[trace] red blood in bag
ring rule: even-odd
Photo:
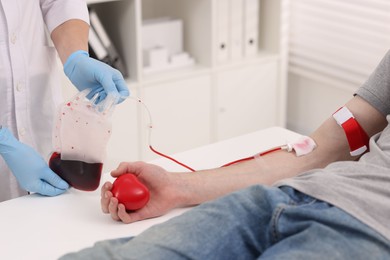
[[[102,169],[103,163],[87,163],[82,161],[72,160],[61,160],[61,154],[54,152],[51,157],[49,161],[49,167],[64,180],[71,186],[77,189],[87,191],[91,191],[95,190],[99,187],[101,176]]]
[[[124,204],[126,210],[137,210],[145,206],[149,200],[150,195],[149,191],[146,186],[139,181],[137,177],[133,174],[128,173],[120,176],[114,181],[113,186],[111,191],[114,197],[116,197],[120,203]]]

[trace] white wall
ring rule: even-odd
[[[287,128],[303,134],[309,134],[313,131],[327,118],[337,109],[353,96],[353,90],[351,89],[334,86],[329,83],[322,82],[318,80],[311,79],[307,77],[297,75],[289,72],[288,81],[287,127]]]
[[[390,1],[352,0],[290,0],[288,30],[288,82],[287,127],[295,131],[308,135],[318,127],[320,123],[351,98],[354,92],[369,76],[390,47]]]

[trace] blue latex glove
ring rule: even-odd
[[[64,65],[64,71],[66,75],[79,91],[82,91],[86,89],[91,89],[91,91],[86,97],[90,99],[98,93],[98,96],[96,100],[96,104],[100,103],[101,101],[105,99],[107,95],[113,95],[119,104],[129,96],[129,90],[122,75],[119,71],[104,63],[90,57],[87,51],[79,50],[72,53],[68,58]]]
[[[0,154],[3,158],[23,189],[32,192],[36,192],[43,195],[52,196],[58,195],[66,191],[70,186],[51,170],[48,165],[44,160],[33,148],[18,141],[7,128],[3,127],[0,130]]]

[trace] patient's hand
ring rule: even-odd
[[[139,180],[145,185],[146,185],[150,192],[150,200],[144,207],[136,211],[126,211],[126,210],[123,204],[118,203],[118,201],[111,192],[112,186],[112,182],[106,182],[101,189],[101,207],[103,212],[111,215],[112,219],[126,223],[130,223],[149,218],[160,216],[179,205],[177,193],[175,186],[176,181],[172,179],[180,173],[170,173],[158,166],[141,162],[122,162],[117,169],[111,172],[112,177],[117,177],[123,174],[131,172],[136,175]]]

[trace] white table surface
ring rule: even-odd
[[[78,251],[83,248],[92,246],[96,242],[102,240],[136,235],[152,225],[163,222],[184,212],[189,209],[176,209],[161,217],[142,221],[127,225],[120,222],[113,221],[110,216],[102,213],[100,207],[100,186],[95,192],[85,192],[71,189],[64,194],[56,197],[45,197],[34,194],[0,203],[0,259],[15,260],[35,259],[39,260],[56,259],[68,252]],[[197,170],[217,167],[234,160],[255,154],[264,150],[296,140],[299,135],[283,128],[274,127],[209,145],[174,155],[174,158]],[[151,162],[159,165],[170,171],[185,171],[186,169],[164,158],[160,158]],[[107,180],[113,180],[109,174],[105,173],[102,178],[101,185]]]

